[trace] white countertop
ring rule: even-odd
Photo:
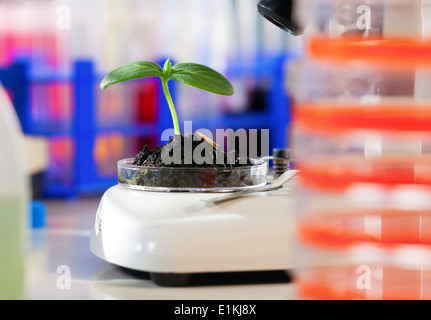
[[[243,275],[239,278],[231,274],[208,275],[190,286],[173,288],[155,286],[148,277],[139,277],[129,274],[122,269],[106,262],[93,255],[89,248],[90,233],[100,197],[74,200],[55,200],[45,201],[47,208],[47,223],[44,228],[31,230],[29,237],[29,250],[27,258],[27,299],[53,299],[57,300],[70,299],[86,300],[91,299],[131,299],[154,300],[284,300],[295,299],[295,292],[294,283],[286,281],[280,274],[258,274],[258,280],[255,274]]]

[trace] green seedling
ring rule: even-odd
[[[169,80],[175,80],[194,87],[217,94],[230,96],[234,94],[234,89],[229,80],[215,70],[203,65],[192,63],[180,63],[172,66],[169,58],[164,64],[163,68],[154,62],[146,61],[137,61],[125,64],[107,74],[101,82],[100,87],[104,89],[113,84],[141,78],[152,77],[160,77],[162,83],[163,91],[169,106],[173,122],[175,135],[180,135],[177,113],[169,90],[168,83]]]

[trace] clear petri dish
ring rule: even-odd
[[[260,187],[267,184],[268,162],[259,160],[252,160],[253,166],[233,167],[225,167],[221,168],[217,167],[209,168],[205,167],[197,168],[161,167],[146,167],[133,165],[133,158],[129,158],[118,161],[118,181],[120,185],[130,189],[148,191],[177,192],[231,192]]]

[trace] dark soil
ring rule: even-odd
[[[143,169],[131,170],[127,168],[119,172],[119,182],[124,185],[163,188],[184,191],[199,189],[200,191],[210,189],[229,190],[233,188],[253,186],[265,182],[265,177],[260,176],[248,169],[242,170],[245,166],[254,166],[249,157],[241,158],[236,151],[226,153],[217,148],[210,142],[200,137],[195,142],[192,135],[174,135],[166,144],[157,146],[153,151],[147,145],[135,158],[133,164]],[[186,170],[189,168],[197,168],[200,170]],[[172,161],[165,161],[171,159]]]
[[[234,150],[230,152],[226,153],[205,140],[199,137],[198,141],[191,135],[181,136],[183,135],[175,135],[171,137],[170,141],[165,144],[157,146],[154,150],[150,150],[148,146],[145,146],[141,152],[135,157],[133,164],[138,166],[151,167],[185,167],[194,168],[198,167],[215,168],[251,166],[252,164],[248,157],[244,159]],[[195,154],[199,154],[199,150],[201,150],[200,155],[201,163],[197,163],[192,155]],[[163,152],[165,156],[169,155],[169,159],[176,159],[176,161],[172,161],[168,163],[162,159]],[[181,153],[179,157],[175,158],[174,154],[174,150],[181,150]],[[184,157],[186,153],[185,149],[187,145],[188,156]],[[196,148],[200,148],[195,153]]]

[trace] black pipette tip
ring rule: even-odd
[[[303,31],[294,20],[294,15],[293,11],[294,5],[294,0],[260,0],[257,6],[259,13],[268,20],[273,23],[277,26],[295,36],[301,35]]]

